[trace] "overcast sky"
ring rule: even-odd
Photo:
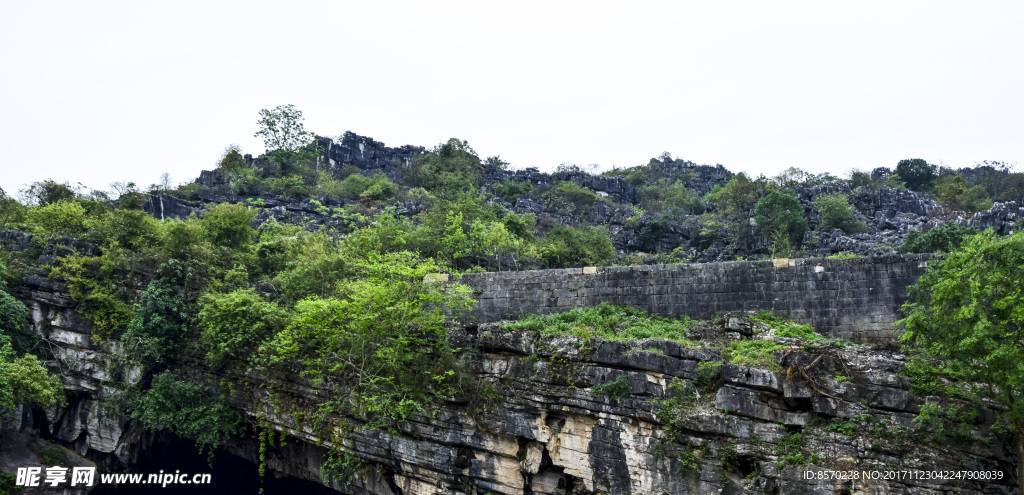
[[[664,151],[698,163],[722,164],[732,170],[772,175],[789,166],[841,175],[853,168],[891,167],[904,157],[959,167],[985,160],[1006,161],[1024,170],[1024,2],[805,2],[507,2],[267,2],[0,1],[0,99],[0,186],[12,194],[29,182],[50,178],[105,189],[113,180],[153,184],[165,170],[179,183],[213,167],[227,144],[238,143],[245,153],[263,153],[262,141],[254,137],[259,110],[291,103],[304,112],[306,130],[333,137],[349,130],[395,146],[406,144],[433,146],[450,137],[465,139],[482,156],[500,155],[515,167],[550,170],[562,162],[626,167],[641,164]]]

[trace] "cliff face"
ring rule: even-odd
[[[906,360],[895,352],[778,341],[787,347],[772,353],[773,369],[721,364],[721,351],[706,346],[750,337],[758,324],[736,316],[714,326],[694,328],[691,337],[705,343],[691,348],[674,341],[589,341],[573,336],[542,336],[533,331],[505,331],[497,324],[452,328],[452,338],[465,366],[496,391],[487,397],[439,403],[392,431],[360,429],[356,418],[345,419],[354,427],[343,444],[359,461],[350,482],[331,485],[342,494],[487,494],[866,493],[1015,493],[1011,461],[998,438],[986,440],[993,417],[984,409],[966,438],[926,440],[933,433],[913,422],[924,400],[910,393],[910,381],[899,374]],[[117,387],[109,378],[109,360],[119,352],[115,345],[99,346],[92,343],[90,325],[79,316],[62,286],[44,278],[29,277],[13,292],[31,308],[34,329],[42,338],[71,397],[68,406],[45,411],[45,422],[25,410],[23,426],[36,425],[77,452],[98,461],[105,470],[131,466],[153,438],[109,406]],[[267,466],[280,474],[317,481],[329,439],[295,412],[312,413],[331,393],[291,376],[235,376],[253,385],[230,394],[230,400],[254,422],[289,435],[287,443],[268,449]],[[909,479],[866,480],[803,479],[805,470],[888,471],[895,470],[998,470],[1003,479],[992,481]],[[239,436],[224,447],[253,460],[260,450],[253,439]],[[189,371],[198,379],[214,384],[220,379],[199,365]],[[765,326],[759,334],[772,335]]]

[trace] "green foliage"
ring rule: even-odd
[[[272,110],[263,109],[259,112],[260,118],[257,122],[259,129],[254,135],[263,139],[267,149],[274,152],[270,155],[270,160],[280,166],[284,172],[288,173],[296,169],[299,164],[316,160],[320,155],[320,151],[313,134],[304,130],[302,112],[290,104],[277,106]]]
[[[615,250],[610,237],[604,228],[591,226],[572,227],[568,226],[559,226],[550,230],[540,242],[538,249],[540,258],[552,268],[592,266],[602,265],[614,257]]]
[[[772,353],[778,350],[788,349],[788,346],[768,340],[743,340],[731,343],[725,354],[728,361],[734,364],[752,367],[764,368],[779,371],[781,368]]]
[[[32,331],[30,325],[30,317],[28,309],[18,300],[9,294],[6,289],[7,266],[0,261],[0,339],[8,339],[17,353],[24,353],[30,350],[38,339]]]
[[[242,417],[221,399],[214,395],[207,386],[184,379],[168,371],[155,375],[150,388],[138,396],[129,408],[129,415],[149,428],[157,430],[166,430],[178,435],[194,438],[200,452],[208,450],[211,457],[213,449],[222,444],[233,434],[237,432]]]
[[[902,308],[908,316],[897,322],[907,330],[900,338],[926,359],[938,360],[948,368],[957,370],[964,383],[979,383],[985,386],[965,387],[967,393],[993,400],[1005,409],[1002,416],[1013,425],[1018,435],[1024,434],[1024,340],[1024,289],[1019,282],[1024,276],[1024,232],[1001,238],[990,229],[984,233],[967,238],[959,248],[948,253],[945,258],[931,263],[916,285],[911,287],[909,299]]]
[[[287,329],[279,332],[269,347],[273,363],[318,380],[328,379],[345,390],[323,406],[337,414],[355,414],[368,419],[371,427],[387,426],[416,412],[426,412],[426,407],[432,400],[457,395],[461,386],[453,351],[447,342],[446,322],[448,317],[469,308],[468,289],[464,286],[423,283],[425,275],[438,272],[439,267],[431,261],[418,260],[412,253],[400,252],[352,260],[353,277],[338,287],[336,296],[308,298],[297,303]]]
[[[169,350],[182,338],[187,323],[194,315],[199,286],[193,271],[189,266],[179,260],[171,259],[159,267],[155,277],[140,295],[135,314],[121,338],[127,349],[152,362],[160,362],[167,359]]]
[[[601,303],[597,308],[581,308],[558,314],[545,316],[537,315],[526,316],[518,321],[505,325],[505,330],[530,330],[537,331],[544,335],[567,334],[586,338],[599,337],[608,340],[627,340],[660,339],[673,340],[689,344],[686,333],[693,323],[688,319],[675,320],[649,315],[642,311],[630,308],[614,306],[607,303]]]
[[[910,230],[904,238],[904,242],[898,249],[903,252],[916,253],[948,252],[956,249],[969,237],[978,234],[977,228],[962,226],[952,222],[948,222],[937,226],[924,233],[916,230]]]
[[[533,239],[533,229],[536,222],[535,214],[529,213],[520,215],[513,212],[509,212],[502,221],[507,231],[518,238],[529,241]]]
[[[23,222],[25,219],[27,208],[15,199],[8,196],[4,190],[0,187],[0,229],[8,229],[19,223]]]
[[[286,312],[275,304],[264,300],[251,289],[241,289],[225,294],[205,294],[199,301],[201,309],[198,314],[198,322],[202,332],[201,340],[209,363],[215,368],[235,362],[246,362],[262,343],[275,335],[284,325],[287,316]]]
[[[42,233],[50,235],[66,235],[71,236],[82,233],[85,229],[85,220],[86,210],[77,202],[61,200],[47,203],[37,207],[31,208],[27,211],[27,219],[29,223],[38,227]]]
[[[774,189],[755,203],[755,219],[762,232],[771,233],[780,232],[785,233],[791,245],[797,246],[801,243],[803,235],[807,228],[807,224],[800,201],[792,191],[778,189]]]
[[[935,194],[939,201],[948,205],[953,209],[970,213],[987,210],[994,204],[989,197],[988,193],[984,187],[980,185],[971,186],[962,176],[954,173],[943,173],[935,183]]]
[[[324,485],[330,485],[331,481],[338,481],[342,486],[347,486],[356,472],[367,464],[365,460],[357,456],[353,451],[349,450],[342,451],[337,448],[333,448],[328,450],[321,468],[322,478]]]
[[[241,149],[238,145],[232,144],[225,148],[225,150],[218,162],[218,170],[227,173],[232,173],[238,171],[246,166],[245,160],[241,153],[240,154]]]
[[[937,167],[928,163],[922,159],[916,158],[914,159],[905,159],[898,162],[895,172],[906,184],[907,188],[914,191],[926,191],[931,187],[932,183],[936,177],[936,171]]]
[[[644,221],[639,233],[638,238],[640,242],[641,249],[648,252],[656,250],[657,243],[665,235],[670,232],[673,222],[666,214],[658,214],[648,218]]]
[[[756,182],[751,181],[744,173],[740,173],[732,179],[716,194],[713,189],[709,194],[719,213],[729,221],[745,221],[749,217],[749,213],[755,206],[758,201],[756,195],[761,186]]]
[[[138,251],[159,244],[161,240],[161,227],[158,221],[141,210],[119,209],[105,213],[87,220],[88,232],[79,238],[101,245],[117,245],[133,251]]]
[[[28,354],[18,357],[15,353],[6,335],[0,335],[0,407],[4,410],[10,410],[21,404],[31,404],[46,407],[59,403],[64,404],[64,390],[57,376],[50,374],[34,355]]]
[[[25,203],[43,206],[58,202],[73,202],[78,198],[77,187],[73,186],[66,182],[62,183],[55,182],[51,178],[44,181],[32,183],[21,195],[28,200]]]
[[[531,193],[534,189],[533,185],[528,181],[508,181],[492,184],[491,186],[496,195],[514,205],[518,199]]]
[[[287,176],[266,178],[259,187],[273,194],[278,195],[296,198],[304,198],[310,196],[313,190],[310,186],[308,186],[302,176],[298,175],[289,175]]]
[[[838,253],[831,255],[826,256],[827,259],[850,259],[863,258],[860,254],[842,251]]]
[[[825,338],[815,333],[810,325],[796,323],[791,320],[777,316],[770,312],[761,309],[756,315],[750,318],[754,321],[765,323],[776,330],[775,337],[797,338],[806,341],[816,341]]]
[[[594,394],[608,397],[614,400],[619,400],[629,395],[630,390],[626,374],[619,375],[613,380],[593,387],[593,392]]]
[[[841,229],[847,234],[851,234],[867,232],[867,227],[866,223],[857,219],[854,208],[849,202],[849,197],[841,193],[819,195],[814,200],[814,206],[821,216],[821,223],[818,230],[825,232],[837,228]]]
[[[257,212],[242,205],[221,203],[205,211],[200,223],[206,238],[215,245],[233,249],[238,249],[249,244],[255,232],[250,225]]]
[[[672,216],[679,216],[704,213],[706,206],[705,202],[694,192],[686,188],[683,181],[677,180],[671,182],[663,178],[654,184],[640,187],[641,200],[644,209],[653,214],[662,213]]]
[[[94,334],[100,337],[109,337],[116,331],[123,330],[133,317],[134,310],[129,302],[132,297],[125,286],[128,264],[121,251],[112,248],[106,250],[103,255],[94,257],[73,254],[60,258],[59,266],[53,268],[50,273],[50,278],[61,279],[67,283],[70,296],[78,303],[77,310],[80,314],[91,320],[94,325]]]
[[[412,185],[422,187],[445,195],[449,195],[476,189],[482,181],[483,175],[483,169],[479,157],[466,141],[461,141],[455,138],[451,138],[446,142],[438,145],[429,153],[413,159],[412,166],[407,170],[405,179]]]
[[[357,173],[348,176],[342,181],[339,188],[336,192],[338,198],[357,200],[364,197],[376,201],[382,201],[394,196],[398,189],[398,186],[390,181],[384,174],[378,173],[372,177],[366,177]]]
[[[607,198],[603,198],[589,189],[568,181],[557,182],[540,196],[540,201],[557,211],[565,214],[578,215],[584,215],[590,213],[598,202],[612,203]]]
[[[948,445],[951,441],[956,444],[965,445],[970,443],[972,439],[972,432],[979,417],[978,408],[970,403],[959,402],[929,398],[921,407],[918,415],[913,421],[919,428],[928,432],[926,439],[932,442],[942,445]]]

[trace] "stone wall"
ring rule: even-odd
[[[906,255],[845,259],[812,258],[787,260],[584,268],[472,274],[462,275],[461,282],[473,288],[479,304],[471,316],[480,322],[488,322],[523,314],[552,314],[580,307],[592,307],[604,302],[638,308],[653,314],[672,317],[687,316],[697,319],[705,319],[731,312],[767,310],[802,323],[811,324],[821,334],[860,343],[879,344],[896,341],[892,323],[902,317],[898,310],[906,298],[908,289],[924,271],[934,255]]]

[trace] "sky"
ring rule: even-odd
[[[333,137],[350,130],[393,146],[411,144],[432,147],[451,137],[467,140],[481,157],[499,155],[515,168],[535,167],[549,171],[564,162],[608,168],[640,165],[667,150],[677,158],[770,176],[788,167],[842,175],[915,158],[956,168],[996,159],[1024,172],[1024,2],[783,2],[635,2],[261,1],[89,2],[0,0],[0,186],[11,195],[32,182],[50,178],[104,190],[114,181],[153,184],[167,171],[175,183],[189,181],[215,166],[227,145],[236,144],[255,156],[266,150],[255,134],[260,110],[290,103],[304,112],[306,130]]]

